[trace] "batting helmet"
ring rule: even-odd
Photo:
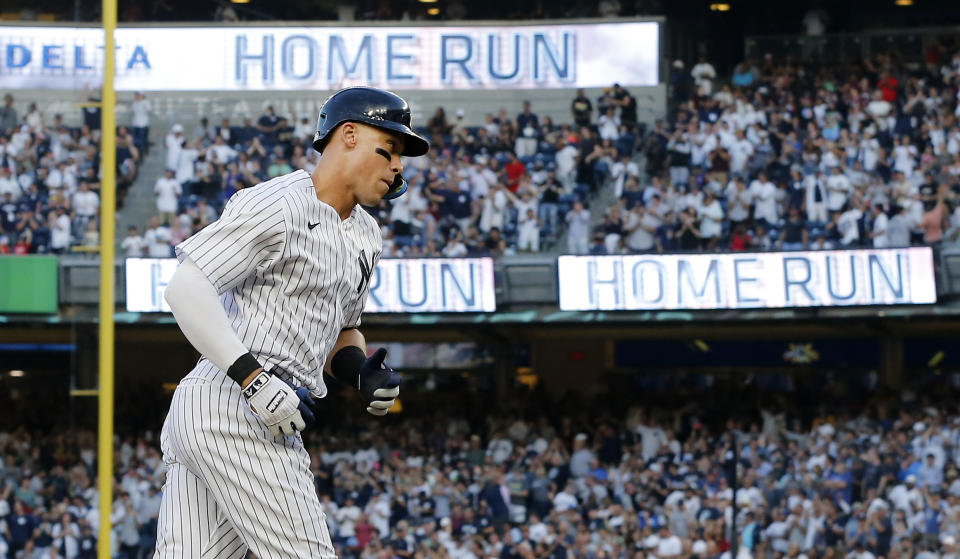
[[[338,126],[346,122],[357,122],[402,134],[405,139],[405,148],[401,155],[414,157],[424,155],[430,148],[429,142],[411,128],[411,114],[409,106],[404,99],[391,92],[371,87],[349,87],[336,92],[325,101],[320,109],[313,145],[315,150],[322,153],[332,131]],[[407,190],[406,180],[398,173],[393,184],[383,199],[397,198]]]

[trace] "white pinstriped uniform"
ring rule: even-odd
[[[179,259],[189,256],[216,287],[233,328],[244,345],[268,369],[321,397],[327,394],[321,371],[341,329],[359,325],[372,273],[383,247],[378,223],[359,206],[343,221],[333,208],[317,199],[311,177],[299,170],[234,194],[218,220],[177,246]],[[242,557],[249,547],[260,559],[329,558],[335,555],[309,467],[310,460],[300,437],[274,437],[264,423],[251,412],[238,384],[203,357],[177,387],[161,435],[161,444],[168,471],[159,521],[156,559],[213,558]]]

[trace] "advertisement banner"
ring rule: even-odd
[[[606,87],[616,82],[626,86],[652,86],[658,84],[659,22],[631,22],[627,23],[445,27],[243,27],[121,28],[116,31],[117,59],[116,89],[120,91],[289,90],[326,90],[361,84],[394,89],[512,89]],[[103,61],[103,30],[92,28],[2,26],[0,33],[0,89],[27,88],[77,89],[100,86]]]
[[[417,312],[492,312],[496,310],[494,282],[493,260],[489,258],[472,259],[382,259],[371,276],[369,294],[365,311],[371,313],[390,312],[394,313]],[[163,296],[163,292],[178,266],[177,259],[131,258],[126,260],[126,307],[129,312],[171,312]]]
[[[558,262],[561,310],[581,311],[606,310],[732,309],[921,304],[936,303],[935,275],[932,248],[917,248],[765,253],[602,256],[560,256]]]
[[[0,256],[0,313],[56,313],[58,309],[58,261],[56,256]]]

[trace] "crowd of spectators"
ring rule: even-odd
[[[960,127],[957,123],[960,55],[934,49],[923,67],[906,67],[888,54],[845,66],[810,65],[787,59],[738,64],[730,82],[721,82],[709,61],[701,59],[688,72],[683,61],[675,61],[671,85],[672,118],[649,127],[637,122],[636,98],[617,84],[594,100],[578,91],[566,123],[557,125],[550,117],[537,115],[528,101],[514,118],[505,110],[487,116],[484,126],[464,126],[461,110],[452,119],[439,107],[425,126],[436,147],[430,156],[408,162],[409,195],[371,210],[383,222],[386,256],[455,256],[536,252],[552,246],[567,231],[566,252],[598,254],[697,251],[786,250],[929,245],[960,242]],[[177,239],[204,225],[232,190],[294,168],[311,169],[316,156],[309,147],[310,120],[287,120],[269,111],[254,124],[202,126],[184,149],[168,149],[170,174],[157,182],[159,213],[169,215],[181,191],[207,199],[199,215],[191,205],[177,204],[181,222],[164,235]],[[613,195],[614,205],[598,210],[590,205]],[[196,156],[207,158],[204,171],[197,170]],[[185,142],[176,127],[170,138]]]
[[[648,126],[638,121],[636,97],[616,84],[594,99],[579,91],[559,124],[524,101],[515,116],[505,108],[487,116],[481,126],[466,126],[460,108],[451,116],[439,106],[423,128],[435,147],[428,156],[407,161],[408,194],[370,210],[383,225],[384,256],[493,256],[555,249],[575,254],[814,249],[952,244],[960,242],[960,51],[929,49],[925,65],[908,66],[885,54],[854,64],[831,66],[770,57],[737,65],[730,81],[722,81],[704,57],[687,70],[685,62],[675,60],[670,80],[671,117]],[[232,192],[299,168],[311,172],[319,156],[310,148],[314,115],[279,115],[268,107],[263,115],[238,122],[204,120],[189,133],[175,124],[164,140],[165,175],[155,181],[157,216],[144,227],[131,229],[122,247],[128,256],[169,256],[171,247],[215,219]],[[76,242],[96,240],[97,196],[97,130],[90,124],[72,131],[57,119],[49,127],[35,108],[19,118],[9,103],[3,116],[4,129],[14,128],[0,139],[3,246],[16,252],[57,252]],[[122,178],[135,177],[140,142],[122,126],[118,149]]]
[[[462,108],[451,117],[439,106],[420,131],[431,138],[433,148],[427,156],[406,161],[404,175],[410,185],[406,195],[368,210],[383,224],[384,256],[468,256],[536,252],[554,244],[568,225],[575,231],[589,226],[589,212],[582,207],[623,169],[618,159],[631,159],[637,153],[637,100],[625,89],[615,84],[596,100],[599,119],[593,126],[594,103],[581,90],[573,101],[568,124],[555,124],[549,116],[539,116],[527,100],[514,117],[505,109],[487,115],[482,126],[465,126]],[[258,119],[244,118],[242,125],[225,119],[214,125],[205,117],[189,135],[180,124],[173,125],[165,140],[166,173],[155,182],[157,216],[144,233],[132,228],[124,244],[127,256],[168,256],[171,247],[215,219],[228,198],[237,190],[301,168],[311,173],[319,156],[311,147],[314,125],[313,116],[279,115],[269,106]]]
[[[776,60],[768,54],[762,61],[746,61],[736,67],[730,82],[720,81],[713,66],[703,57],[688,70],[683,60],[674,61],[671,79],[672,119],[659,123],[641,140],[646,177],[640,181],[626,180],[618,206],[607,210],[602,231],[597,232],[596,252],[804,249],[859,247],[898,247],[921,244],[935,246],[960,241],[960,104],[960,50],[928,49],[925,65],[909,66],[900,63],[895,54],[881,54],[857,64],[809,64],[790,58]]]
[[[18,113],[12,94],[5,94],[0,112],[0,254],[61,254],[78,245],[93,250],[99,247],[100,187],[100,108],[97,98],[91,98],[83,110],[83,124],[79,127],[67,126],[61,114],[54,115],[51,121],[32,101],[23,114]],[[137,177],[138,164],[145,148],[145,134],[135,127],[120,126],[117,131],[116,148],[117,203],[120,208],[127,190]]]
[[[685,406],[638,406],[548,415],[540,411],[475,410],[468,415],[431,408],[417,412],[417,406],[387,420],[306,434],[315,480],[339,557],[361,559],[430,558],[475,559],[582,558],[731,559],[814,559],[933,559],[957,557],[960,526],[960,416],[953,401],[921,397],[906,389],[895,399],[874,399],[866,405],[801,410],[781,396],[764,398],[767,403],[743,416],[709,404],[706,392],[684,400]],[[70,430],[43,435],[17,431],[0,435],[0,559],[94,558],[98,525],[94,434]],[[154,544],[165,470],[154,433],[117,439],[112,555],[119,558],[149,557]]]

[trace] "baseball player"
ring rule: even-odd
[[[313,424],[312,399],[326,396],[324,372],[358,389],[371,415],[385,415],[399,393],[400,376],[384,364],[385,348],[367,359],[365,339],[358,329],[371,278],[383,246],[377,222],[359,206],[373,206],[406,191],[400,156],[423,156],[430,144],[411,128],[408,103],[393,93],[359,86],[335,92],[321,107],[313,147],[322,154],[313,174],[298,170],[235,193],[219,219],[175,248],[180,264],[164,294],[183,333],[203,357],[178,385],[161,433],[161,446],[168,471],[163,493],[155,558],[241,558],[249,548],[261,559],[332,558],[335,554],[299,432]]]

